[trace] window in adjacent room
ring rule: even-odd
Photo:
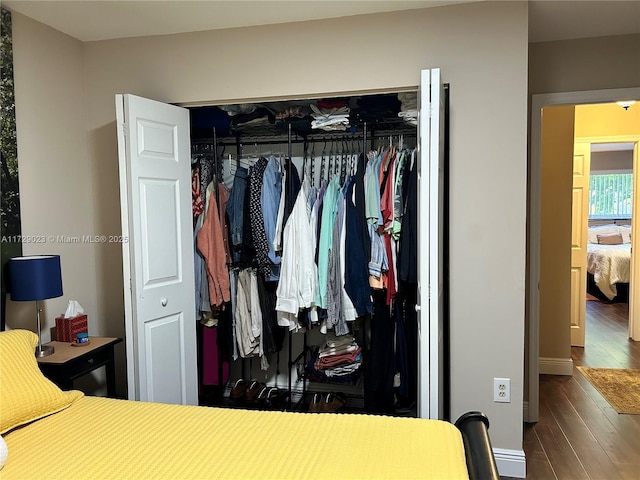
[[[598,220],[631,219],[632,215],[633,195],[633,143],[592,143],[591,148],[589,206],[589,220]]]
[[[611,219],[609,218],[622,219],[631,218],[632,212],[633,178],[632,173],[600,173],[590,175],[590,190],[589,219]]]

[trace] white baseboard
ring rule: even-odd
[[[500,476],[503,476],[517,478],[526,478],[526,463],[525,452],[522,450],[511,450],[496,448],[492,448]]]
[[[539,357],[539,374],[563,375],[567,375],[569,376],[573,375],[573,360],[570,358],[559,358]]]

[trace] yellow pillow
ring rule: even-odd
[[[63,392],[53,383],[44,376],[39,369],[34,353],[38,340],[35,333],[25,330],[13,330],[5,332],[0,332],[0,435],[12,429],[64,409],[84,394],[79,391]]]

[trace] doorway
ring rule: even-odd
[[[571,346],[579,349],[587,347],[587,342],[604,336],[608,338],[611,330],[597,324],[600,319],[604,324],[613,317],[617,320],[612,326],[617,330],[624,326],[626,336],[630,336],[628,311],[631,256],[631,228],[634,196],[633,187],[634,142],[596,142],[584,137],[575,137],[574,152],[572,218]],[[577,133],[584,131],[584,124],[593,121],[589,115],[606,116],[607,112],[619,115],[620,111],[608,105],[575,106],[575,121]],[[595,338],[592,332],[586,331],[594,326],[600,332]]]
[[[529,207],[529,233],[528,256],[529,261],[527,314],[528,318],[528,352],[526,370],[528,377],[527,384],[529,388],[528,402],[524,404],[524,419],[528,422],[536,422],[538,418],[539,400],[540,323],[540,263],[541,241],[540,231],[541,223],[541,187],[542,183],[541,166],[542,112],[543,107],[554,106],[578,105],[613,102],[623,99],[640,99],[640,88],[606,90],[534,95],[532,99],[531,138],[530,198]],[[640,338],[640,322],[633,322],[637,314],[631,309],[630,314],[633,324],[630,332],[633,338]],[[640,226],[636,215],[633,226],[637,231]],[[639,259],[635,258],[633,271],[638,272],[640,268],[635,266]],[[631,289],[630,305],[633,305],[633,289]],[[637,175],[634,181],[637,189]],[[638,198],[633,201],[638,205]],[[635,151],[638,147],[636,140]],[[631,278],[631,284],[635,283]]]

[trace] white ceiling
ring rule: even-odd
[[[616,1],[542,1],[529,1],[529,42],[535,42],[581,38],[640,33],[640,0]]]
[[[439,6],[457,3],[468,3],[479,0],[455,1],[414,0],[382,1],[350,0],[346,1],[328,0],[299,0],[295,1],[251,0],[168,1],[164,0],[132,1],[61,1],[3,0],[3,6],[39,21],[82,41],[91,41],[140,36],[166,34],[290,22]],[[624,1],[569,1],[529,0],[529,38],[532,42],[635,33],[640,33],[640,0]]]

